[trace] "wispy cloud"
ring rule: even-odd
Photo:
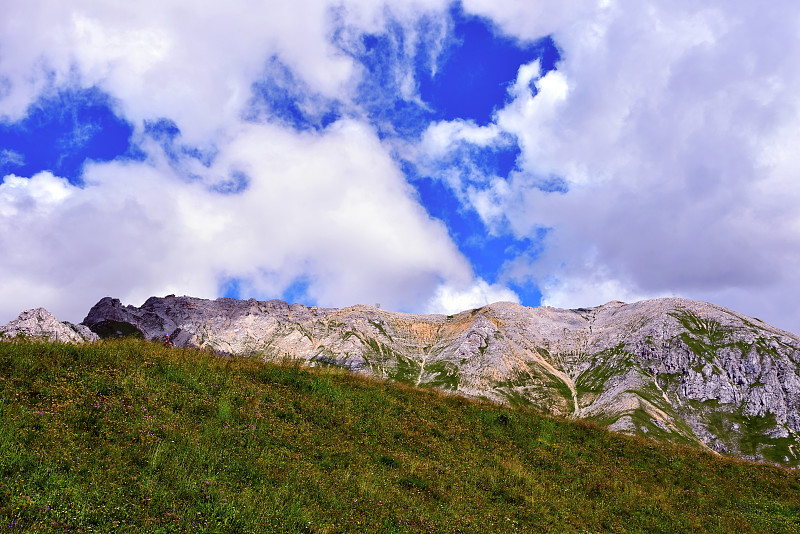
[[[1,174],[6,174],[6,172],[22,166],[25,164],[25,159],[24,155],[16,151],[9,149],[0,150],[0,169],[4,170]]]

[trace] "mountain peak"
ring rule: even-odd
[[[46,309],[41,307],[21,312],[17,319],[16,319],[3,326],[0,326],[0,340],[22,337],[27,338],[42,338],[52,341],[82,343],[99,339],[97,335],[84,325],[74,325],[70,323],[62,323]]]

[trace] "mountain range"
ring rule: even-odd
[[[459,395],[532,408],[556,415],[593,420],[616,431],[707,448],[716,452],[793,467],[800,467],[800,338],[756,319],[710,303],[674,298],[648,300],[629,304],[615,301],[597,307],[573,309],[533,308],[502,302],[452,315],[423,315],[398,313],[361,305],[336,310],[275,301],[204,299],[172,296],[148,299],[141,307],[127,306],[112,297],[103,298],[91,309],[81,325],[61,324],[44,309],[30,310],[0,329],[5,339],[20,334],[77,342],[132,335],[160,341],[168,334],[175,345],[210,350],[222,355],[251,357],[267,361],[302,361],[312,366],[337,366],[368,376],[446,390]]]

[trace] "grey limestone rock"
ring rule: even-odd
[[[0,341],[19,337],[36,338],[59,342],[80,343],[95,341],[100,338],[84,325],[74,325],[70,323],[61,322],[47,310],[43,308],[37,308],[22,312],[17,319],[12,321],[5,325],[0,327]]]

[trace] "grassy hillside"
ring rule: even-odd
[[[165,348],[143,341],[125,340],[85,346],[30,343],[0,343],[0,532],[538,532],[631,531],[664,532],[800,532],[800,472],[717,457],[704,451],[613,434],[591,424],[551,418],[529,411],[480,403],[396,384],[368,381],[339,371],[268,365],[241,359],[222,359],[195,351]]]

